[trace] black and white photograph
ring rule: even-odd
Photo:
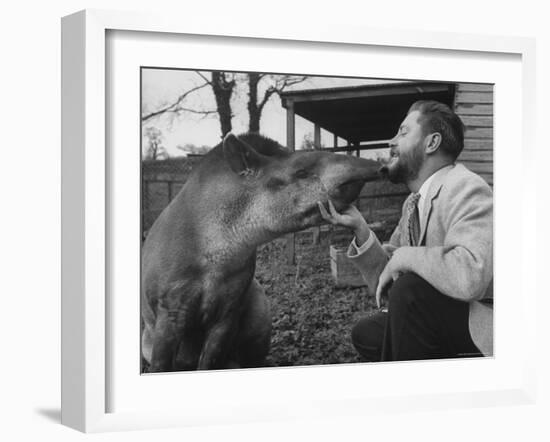
[[[185,371],[265,368],[438,359],[493,357],[493,84],[398,79],[334,77],[304,74],[221,71],[143,66],[140,73],[141,189],[141,330],[141,374]]]

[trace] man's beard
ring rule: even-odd
[[[386,165],[381,168],[381,172],[394,184],[410,182],[418,177],[419,172],[424,160],[423,154],[421,146],[417,146],[411,152],[401,154],[395,159],[391,157]]]

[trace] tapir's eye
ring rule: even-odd
[[[309,176],[309,172],[308,171],[304,169],[300,169],[295,173],[295,177],[299,179],[307,178]]]
[[[277,190],[285,186],[287,184],[282,179],[274,177],[271,177],[266,183],[266,188],[270,190]]]

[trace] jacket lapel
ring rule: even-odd
[[[455,166],[449,166],[437,172],[437,176],[434,177],[434,179],[430,185],[426,197],[426,202],[424,205],[423,212],[420,216],[421,230],[418,244],[423,245],[425,237],[430,216],[431,216],[433,205],[433,203],[438,196],[442,187],[446,174]]]

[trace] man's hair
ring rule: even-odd
[[[464,144],[464,125],[460,118],[446,105],[437,101],[421,100],[413,103],[408,112],[408,114],[414,111],[419,111],[421,115],[418,122],[422,125],[425,134],[437,132],[440,133],[442,138],[440,148],[455,160],[463,150]]]

